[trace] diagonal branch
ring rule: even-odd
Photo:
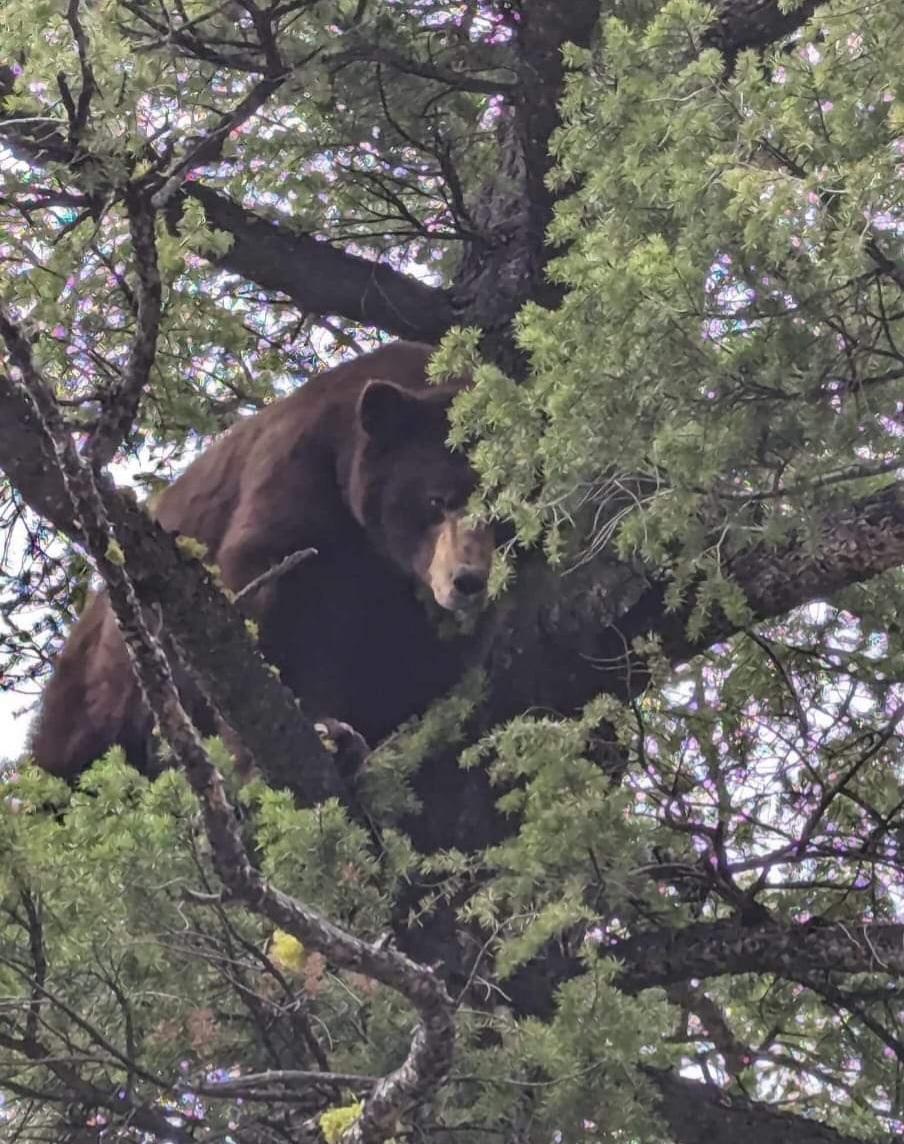
[[[487,663],[489,682],[482,718],[486,725],[501,722],[535,705],[565,712],[575,711],[600,692],[626,697],[638,694],[647,683],[646,656],[631,649],[634,641],[651,636],[659,638],[663,655],[673,663],[682,662],[755,623],[785,615],[793,609],[904,564],[904,484],[894,484],[822,515],[817,532],[801,526],[779,545],[756,544],[735,554],[725,568],[745,594],[749,609],[747,620],[730,619],[717,608],[699,637],[688,637],[687,622],[697,600],[691,589],[685,606],[675,613],[665,610],[666,577],[655,577],[639,565],[619,560],[608,550],[563,577],[550,568],[538,554],[525,559],[494,638]]]
[[[60,416],[59,408],[31,363],[30,350],[6,315],[0,311],[0,329],[23,380],[11,383],[49,439],[85,543],[105,581],[109,597],[142,690],[200,802],[215,867],[230,897],[289,933],[339,967],[361,972],[401,994],[416,1009],[419,1019],[407,1058],[398,1069],[381,1079],[367,1098],[360,1118],[347,1134],[351,1144],[378,1144],[394,1133],[406,1111],[425,1103],[448,1076],[454,1046],[455,1024],[452,1004],[439,978],[427,967],[419,966],[395,950],[361,941],[297,899],[284,894],[265,881],[247,854],[235,813],[225,793],[222,777],[211,761],[197,731],[182,706],[167,657],[149,627],[122,558],[113,555],[110,544],[118,539],[92,471],[82,462]]]
[[[232,111],[223,113],[216,124],[199,138],[173,169],[152,199],[153,209],[162,210],[178,191],[184,182],[196,168],[215,162],[220,156],[226,140],[235,129],[252,117],[285,82],[291,73],[285,69],[281,74],[260,80]]]
[[[182,1128],[173,1125],[165,1110],[137,1099],[129,1092],[120,1087],[102,1088],[84,1076],[72,1065],[59,1058],[34,1037],[28,1034],[18,1039],[0,1031],[0,1047],[47,1068],[65,1088],[67,1101],[74,1097],[90,1107],[107,1109],[115,1114],[124,1115],[138,1128],[149,1134],[151,1138],[172,1140],[174,1144],[189,1144],[190,1136]],[[44,1100],[48,1099],[47,1093],[19,1085],[4,1078],[4,1087],[25,1092]]]
[[[699,1083],[665,1070],[645,1068],[644,1073],[658,1090],[660,1098],[658,1112],[668,1125],[676,1144],[708,1144],[720,1140],[731,1140],[733,1144],[860,1144],[859,1139],[844,1134],[818,1121],[755,1101],[712,1085]]]
[[[209,226],[229,233],[234,238],[229,250],[216,258],[216,264],[269,290],[283,292],[305,313],[340,316],[359,323],[376,326],[399,337],[432,343],[438,341],[454,321],[451,296],[446,290],[426,284],[387,265],[345,252],[326,241],[297,231],[285,225],[261,218],[213,189],[193,182],[183,188],[183,193],[202,204]]]
[[[339,794],[339,781],[331,755],[326,751],[310,721],[300,711],[296,699],[269,671],[251,642],[240,614],[215,586],[201,564],[181,553],[171,538],[130,497],[105,486],[103,493],[108,513],[125,554],[126,568],[144,605],[159,606],[167,632],[175,638],[192,671],[203,680],[211,701],[240,739],[254,745],[256,758],[272,785],[289,787],[301,804],[312,805]],[[32,409],[10,377],[0,373],[0,467],[31,508],[66,533],[77,534],[74,513],[49,444]],[[0,332],[15,342],[18,332],[13,324],[0,318]],[[19,346],[16,356],[28,363],[29,346]]]
[[[826,597],[846,587],[868,580],[885,571],[904,565],[904,483],[893,483],[878,491],[850,502],[844,508],[825,512],[813,530],[800,527],[783,543],[775,546],[761,543],[732,559],[726,567],[742,589],[756,622],[782,615],[812,599]],[[736,632],[737,626],[723,616],[715,619],[701,637],[697,650]],[[678,653],[681,639],[675,636],[674,650]]]
[[[157,260],[154,211],[138,192],[128,188],[126,195],[130,234],[137,277],[135,327],[126,368],[119,383],[106,398],[100,417],[85,446],[86,454],[98,470],[110,461],[131,429],[155,359],[161,314],[161,282]]]
[[[230,250],[212,258],[214,264],[268,290],[283,293],[305,313],[339,317],[379,328],[398,337],[436,343],[456,320],[450,291],[427,284],[384,263],[343,251],[326,240],[302,233],[282,223],[265,219],[204,184],[181,181],[223,138],[216,134],[202,140],[200,153],[191,152],[161,189],[161,201],[169,202],[169,216],[174,226],[187,196],[202,204],[209,226],[233,236]],[[90,177],[92,195],[100,194],[102,178],[97,162],[84,155],[77,156],[56,119],[43,116],[12,116],[3,112],[2,99],[13,90],[14,78],[11,69],[0,67],[0,136],[16,157],[33,164],[52,162],[69,164],[73,178]],[[237,111],[246,116],[283,81],[279,79],[263,81],[231,117],[226,115],[219,125],[228,132],[235,124]],[[180,185],[174,194],[172,180],[178,178]]]
[[[325,63],[331,72],[356,62],[366,62],[385,66],[402,73],[443,83],[454,90],[490,95],[503,94],[517,94],[518,84],[513,80],[485,79],[463,66],[444,66],[434,63],[409,57],[387,46],[375,44],[362,44],[325,57]],[[501,59],[500,66],[508,66]]]

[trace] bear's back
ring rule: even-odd
[[[291,471],[296,490],[303,482],[305,499],[326,498],[328,489],[345,478],[353,445],[357,400],[368,381],[383,378],[410,389],[422,388],[426,382],[426,365],[433,348],[418,343],[396,342],[348,360],[310,379],[288,396],[278,400],[252,416],[240,420],[212,444],[158,497],[152,513],[165,529],[197,539],[206,546],[210,557],[215,560],[240,498],[251,483],[278,483],[281,472]]]

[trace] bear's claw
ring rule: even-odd
[[[331,718],[322,718],[315,722],[314,727],[327,749],[332,746],[337,765],[344,775],[352,777],[363,765],[370,753],[371,749],[363,736],[347,723]]]

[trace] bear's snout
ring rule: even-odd
[[[492,530],[484,527],[468,528],[463,523],[463,514],[449,513],[434,532],[426,579],[437,603],[444,609],[455,612],[470,612],[481,606],[486,593],[494,547]]]
[[[453,577],[453,587],[461,595],[465,597],[474,596],[485,592],[488,580],[488,571],[465,566],[458,570]]]

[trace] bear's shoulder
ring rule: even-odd
[[[262,499],[278,495],[296,500],[327,502],[346,482],[359,431],[357,410],[362,392],[371,381],[388,381],[410,391],[427,390],[426,367],[433,348],[421,343],[398,341],[352,358],[318,374],[256,414],[242,419],[212,444],[157,498],[153,513],[163,528],[195,537],[215,552],[241,499],[257,488]]]

